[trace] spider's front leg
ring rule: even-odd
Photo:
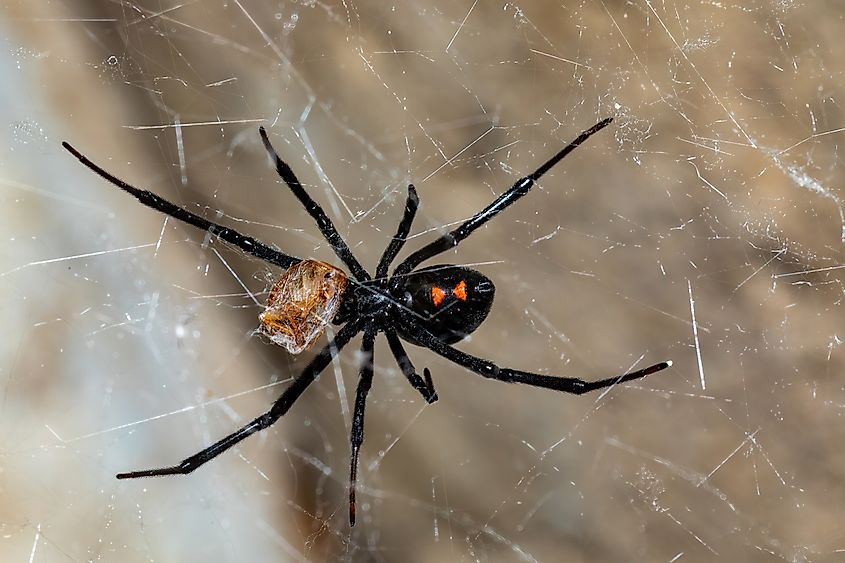
[[[210,221],[149,191],[137,188],[115,176],[90,160],[66,141],[61,145],[84,165],[101,177],[122,190],[136,198],[141,204],[180,221],[198,228],[231,244],[260,259],[287,269],[302,260],[298,258],[288,255],[273,248],[252,237],[242,234],[235,230]]]
[[[349,269],[351,274],[357,281],[362,282],[370,280],[370,276],[352,253],[347,244],[320,205],[314,201],[304,188],[289,165],[276,152],[263,125],[259,131],[263,143],[267,152],[274,162],[277,172],[316,223],[321,233],[337,255]]]
[[[185,474],[190,473],[253,434],[270,426],[283,416],[314,380],[329,364],[339,352],[360,330],[362,322],[358,321],[347,324],[340,330],[335,339],[322,349],[295,380],[274,403],[268,411],[228,436],[205,449],[185,459],[177,465],[161,468],[121,473],[117,475],[117,479],[125,479]]]

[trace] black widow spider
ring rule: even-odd
[[[290,256],[252,238],[203,218],[152,193],[130,185],[96,165],[65,141],[61,144],[85,166],[152,209],[204,230],[258,258],[287,270],[301,264],[311,264],[328,272],[326,279],[333,296],[311,295],[308,299],[320,300],[337,299],[336,317],[319,319],[323,327],[329,322],[342,326],[332,341],[322,348],[269,410],[230,435],[173,466],[118,474],[117,479],[125,479],[190,473],[249,436],[272,425],[285,414],[305,390],[354,336],[363,331],[362,358],[352,421],[349,497],[350,525],[355,524],[358,454],[364,438],[363,428],[366,399],[372,385],[374,340],[377,333],[383,332],[400,369],[411,385],[431,404],[438,399],[427,367],[420,378],[402,345],[401,340],[427,348],[450,361],[488,378],[524,384],[578,395],[647,376],[671,366],[671,361],[662,362],[636,371],[593,382],[502,368],[487,360],[470,355],[451,346],[476,330],[486,317],[493,303],[494,286],[491,280],[476,270],[456,265],[437,265],[415,270],[421,263],[453,248],[484,224],[526,194],[543,175],[592,135],[610,124],[613,118],[606,118],[584,132],[531,174],[516,181],[512,187],[458,227],[412,253],[388,276],[388,269],[405,243],[417,210],[419,200],[414,186],[409,184],[404,213],[397,230],[380,259],[373,278],[362,267],[321,207],[306,192],[292,170],[276,153],[263,126],[259,130],[264,146],[275,163],[278,174],[316,222],[321,233],[350,272],[352,280],[346,292],[346,278],[342,271],[323,263]]]

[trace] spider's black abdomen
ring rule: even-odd
[[[397,330],[406,339],[416,343],[416,339],[403,328],[412,324],[422,325],[432,334],[445,343],[451,344],[460,341],[477,329],[487,316],[493,303],[495,288],[491,280],[479,272],[469,268],[451,265],[437,265],[414,271],[402,277],[398,285],[394,286],[391,291],[401,305]]]

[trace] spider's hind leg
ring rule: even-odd
[[[448,360],[484,377],[510,383],[519,383],[578,395],[642,378],[672,366],[671,359],[642,369],[597,381],[587,381],[577,378],[553,376],[500,367],[491,361],[468,354],[453,347],[437,338],[424,328],[414,326],[406,329],[416,343],[429,349]]]
[[[528,193],[535,183],[553,167],[590,137],[611,123],[612,118],[606,118],[590,128],[584,131],[569,144],[544,163],[532,173],[516,181],[511,188],[504,192],[486,207],[456,228],[419,249],[413,253],[397,266],[394,275],[406,275],[423,262],[456,246],[480,227]]]

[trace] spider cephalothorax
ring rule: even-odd
[[[352,421],[349,500],[350,524],[355,523],[358,456],[364,437],[363,428],[366,399],[372,384],[374,339],[378,332],[384,333],[392,353],[405,377],[429,404],[437,400],[429,369],[424,369],[422,378],[416,371],[402,345],[402,340],[424,347],[452,362],[488,378],[576,394],[580,394],[637,379],[669,367],[671,362],[662,362],[636,371],[593,382],[502,368],[490,361],[467,354],[451,346],[477,329],[490,311],[495,291],[491,280],[479,272],[466,267],[449,264],[416,269],[423,262],[453,248],[488,221],[526,194],[540,177],[593,134],[610,124],[610,117],[589,128],[531,174],[523,178],[464,223],[411,254],[388,275],[389,268],[406,241],[419,203],[414,185],[409,186],[404,212],[397,230],[380,259],[373,277],[361,266],[320,206],[309,196],[289,166],[277,155],[263,127],[258,130],[278,173],[317,224],[323,236],[348,269],[349,276],[336,267],[314,260],[303,260],[284,253],[253,238],[207,220],[148,191],[130,185],[96,165],[66,142],[62,145],[88,168],[151,208],[196,227],[260,259],[286,269],[270,291],[267,307],[260,317],[262,331],[275,342],[298,354],[312,344],[331,321],[340,326],[333,340],[323,347],[268,411],[221,440],[173,466],[118,474],[119,479],[190,473],[254,433],[272,425],[283,416],[335,356],[357,334],[363,331],[362,359]]]

